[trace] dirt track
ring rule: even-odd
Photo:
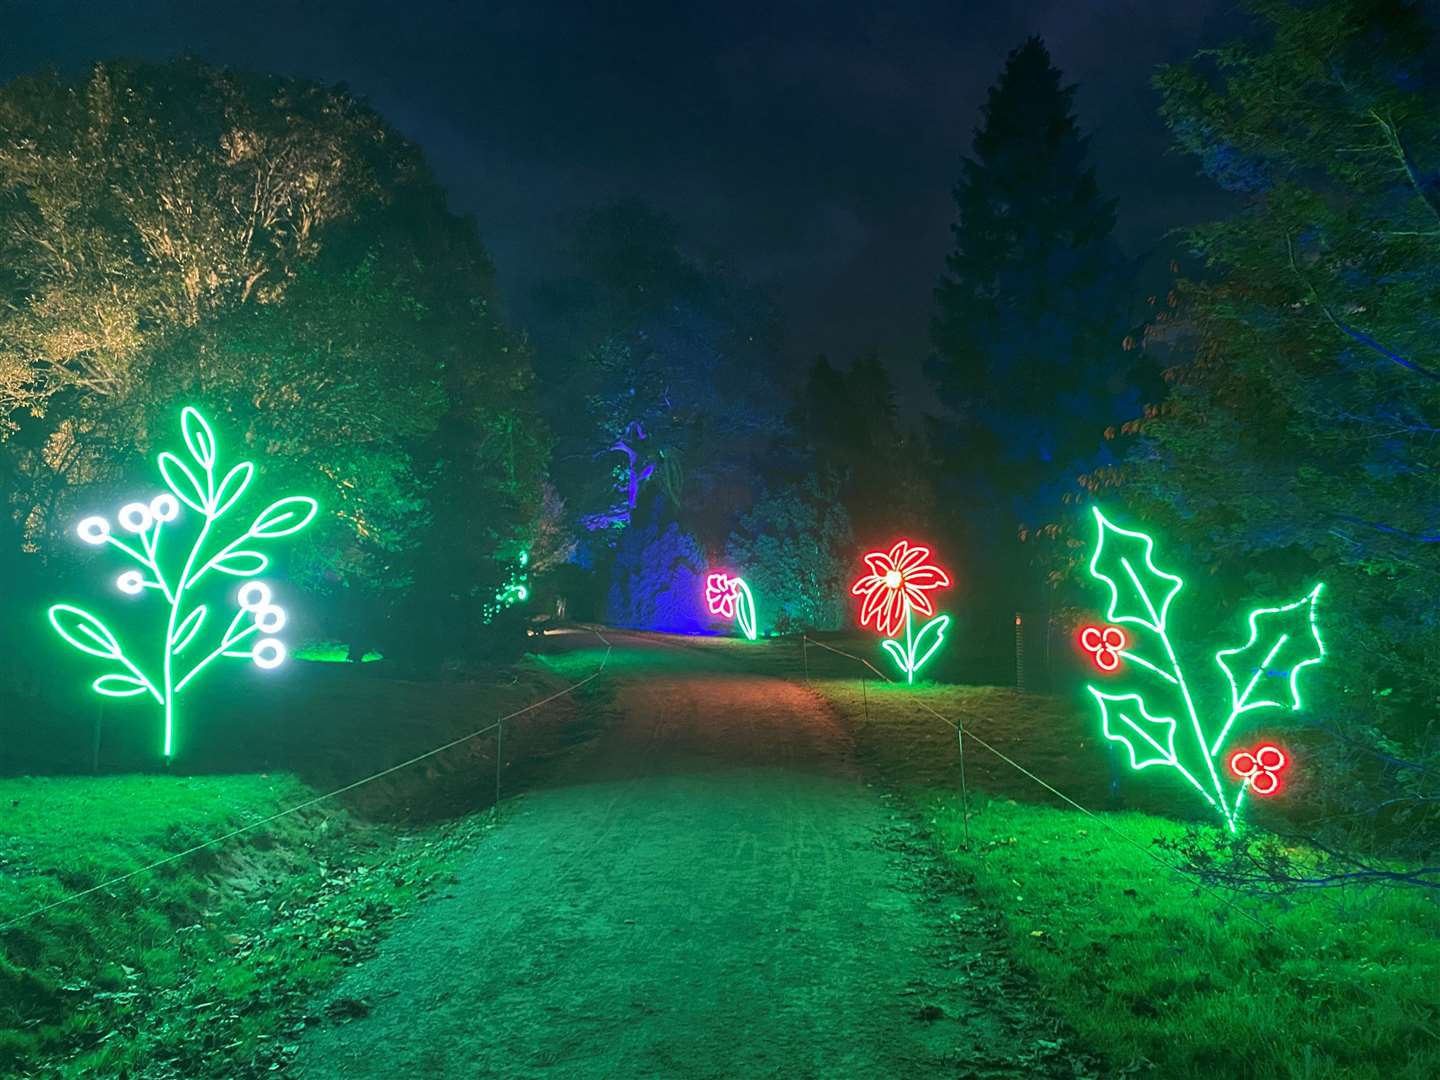
[[[738,673],[720,657],[660,639],[616,636],[616,650],[643,650],[625,666],[615,703],[621,714],[599,740],[576,753],[547,785],[505,805],[505,822],[462,868],[448,892],[399,925],[379,955],[350,974],[331,998],[363,999],[372,1009],[364,1018],[312,1030],[303,1043],[296,1070],[305,1077],[869,1077],[1070,1075],[1052,1039],[965,898],[948,887],[910,825],[859,779],[843,727],[816,698],[788,681]],[[646,676],[645,657],[667,660]],[[674,649],[688,657],[677,672]]]

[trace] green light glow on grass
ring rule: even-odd
[[[1257,608],[1248,615],[1249,638],[1244,645],[1218,651],[1214,658],[1226,676],[1230,691],[1226,718],[1208,735],[1173,644],[1169,624],[1170,606],[1183,589],[1183,579],[1159,568],[1154,561],[1155,544],[1150,535],[1118,527],[1094,507],[1097,537],[1088,572],[1109,589],[1108,621],[1133,628],[1135,639],[1086,626],[1080,640],[1102,674],[1117,673],[1126,661],[1137,666],[1142,689],[1116,694],[1087,687],[1100,709],[1104,737],[1125,746],[1135,771],[1157,766],[1172,768],[1214,807],[1233,832],[1246,794],[1268,795],[1280,790],[1276,776],[1264,776],[1264,786],[1256,786],[1257,771],[1238,774],[1239,788],[1232,793],[1217,764],[1239,717],[1266,708],[1300,709],[1299,673],[1322,660],[1324,652],[1316,623],[1316,603],[1323,587],[1318,584],[1300,599],[1281,606]],[[1165,699],[1170,705],[1155,712],[1147,705]]]
[[[237,589],[235,613],[208,653],[180,674],[174,661],[199,637],[211,614],[207,603],[188,605],[194,589],[209,572],[252,579],[269,567],[269,556],[253,548],[253,542],[282,538],[298,532],[312,521],[319,506],[308,496],[289,496],[275,501],[259,513],[245,531],[207,557],[206,544],[217,524],[239,501],[255,476],[252,462],[240,462],[217,480],[217,441],[209,424],[196,409],[186,406],[181,415],[182,439],[196,469],[171,451],[161,452],[157,465],[169,492],[157,494],[150,501],[125,504],[116,515],[121,528],[136,538],[130,544],[114,536],[107,518],[96,515],[81,520],[76,531],[86,544],[112,546],[141,567],[121,572],[115,583],[126,595],[141,596],[148,590],[160,593],[167,606],[167,625],[159,641],[159,674],[149,673],[124,650],[115,634],[95,614],[70,604],[53,604],[48,613],[52,626],[71,646],[120,668],[95,678],[91,688],[104,696],[127,697],[149,694],[164,711],[163,756],[172,756],[176,698],[199,673],[220,657],[249,659],[259,668],[274,668],[286,659],[285,645],[276,635],[287,621],[284,609],[274,603],[269,585],[255,579]],[[171,535],[165,529],[180,518],[182,504],[201,517],[185,557],[161,558],[162,537]]]

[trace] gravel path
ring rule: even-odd
[[[1048,1029],[967,898],[953,889],[911,824],[859,778],[843,726],[815,696],[788,681],[741,673],[708,651],[657,639],[616,635],[616,717],[599,739],[575,753],[546,785],[506,804],[503,823],[459,869],[450,890],[398,925],[377,956],[351,972],[330,998],[365,1001],[370,1011],[359,1019],[312,1028],[303,1042],[296,1069],[305,1078],[518,1077],[1068,1077]]]

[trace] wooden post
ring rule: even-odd
[[[501,794],[501,777],[503,742],[503,719],[497,722],[496,735],[495,792],[495,801],[493,810],[494,816],[498,819]]]
[[[103,695],[97,705],[94,725],[92,747],[92,772],[98,774],[99,768],[99,759],[102,737],[102,731],[105,708],[105,700]]]
[[[1026,691],[1025,666],[1025,647],[1024,626],[1021,613],[1016,612],[1015,619],[1016,688],[1022,692]]]

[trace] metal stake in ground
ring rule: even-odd
[[[967,851],[971,849],[971,842],[969,824],[969,816],[968,791],[966,781],[963,719],[956,722],[957,742],[959,749],[959,761],[960,779],[962,794],[962,818],[964,829],[965,847]]]
[[[496,724],[495,799],[493,810],[494,817],[498,818],[501,793],[501,780],[503,737],[503,718]]]
[[[804,664],[805,678],[808,686],[810,683],[810,678],[808,666],[808,636],[802,632],[802,655]]]

